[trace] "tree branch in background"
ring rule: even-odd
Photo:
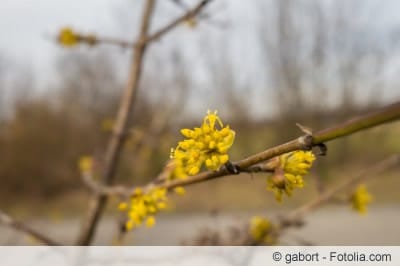
[[[10,227],[16,230],[31,236],[35,238],[37,240],[41,242],[46,245],[55,246],[61,245],[61,244],[53,240],[40,232],[37,231],[33,229],[21,222],[15,220],[7,214],[4,212],[0,210],[0,224]]]
[[[239,172],[257,172],[257,170],[266,172],[270,169],[264,168],[259,168],[258,164],[265,161],[286,153],[297,150],[308,149],[321,144],[325,142],[340,138],[354,133],[363,130],[379,125],[400,119],[400,102],[398,102],[370,113],[357,117],[338,125],[318,132],[312,135],[305,135],[293,140],[248,157],[233,164],[233,165]],[[147,191],[155,187],[171,189],[176,187],[189,185],[202,182],[209,180],[231,175],[233,173],[224,167],[216,171],[206,171],[182,180],[181,178],[173,181],[159,182],[160,178],[157,178],[152,182],[142,187],[142,191]],[[84,181],[91,188],[95,188],[99,194],[103,193],[116,196],[127,197],[134,191],[134,188],[128,188],[122,189],[120,185],[118,188],[95,186],[93,184],[94,180],[87,180],[91,177],[86,177]],[[163,175],[162,171],[159,175]]]
[[[102,181],[106,186],[112,184],[115,177],[115,173],[120,154],[126,135],[128,123],[131,116],[132,107],[135,100],[140,80],[143,62],[143,58],[148,44],[159,39],[182,22],[197,15],[211,0],[204,0],[187,12],[151,35],[148,35],[149,24],[154,10],[155,0],[147,0],[143,14],[139,38],[135,43],[133,50],[134,54],[130,73],[123,97],[122,97],[114,131],[107,148]],[[95,193],[94,197],[90,200],[89,205],[88,216],[83,225],[78,239],[77,244],[82,245],[89,245],[92,240],[98,223],[107,201],[107,194],[103,194]]]
[[[149,43],[159,39],[164,35],[169,32],[177,26],[189,19],[193,18],[198,14],[201,12],[201,11],[207,4],[211,2],[211,0],[203,0],[197,5],[193,8],[189,10],[183,15],[177,18],[170,23],[160,29],[154,33],[146,37],[142,42]]]
[[[132,65],[124,93],[122,97],[116,120],[116,124],[105,154],[104,171],[103,169],[102,179],[103,183],[108,185],[113,183],[116,169],[120,154],[121,149],[124,141],[133,104],[135,100],[141,75],[144,54],[146,49],[147,42],[142,41],[147,37],[150,21],[154,10],[155,0],[147,0],[144,8],[139,38],[139,45],[135,45],[133,51]],[[89,204],[88,215],[82,227],[82,229],[78,239],[77,244],[82,245],[89,245],[92,240],[98,223],[107,201],[107,197],[104,195],[96,195],[91,198]]]

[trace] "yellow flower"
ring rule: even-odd
[[[187,19],[184,22],[188,27],[193,29],[194,28],[197,26],[197,20],[195,18],[191,17]]]
[[[174,192],[178,195],[184,195],[186,192],[184,187],[176,187],[174,190]]]
[[[72,30],[73,29],[69,27],[65,27],[61,29],[58,36],[58,42],[62,45],[68,47],[72,47],[77,45],[80,40],[80,36]]]
[[[115,124],[113,119],[107,118],[105,119],[101,122],[101,125],[102,131],[107,132],[111,132],[113,130],[114,126],[114,124]]]
[[[274,232],[274,227],[272,223],[267,219],[260,216],[255,216],[251,218],[249,226],[249,233],[252,238],[257,242],[267,244],[272,244],[275,242],[275,238],[272,233]]]
[[[351,197],[352,207],[353,209],[361,214],[366,214],[367,212],[367,206],[373,199],[372,195],[368,193],[366,186],[362,184],[358,186]]]
[[[155,216],[149,216],[146,221],[146,226],[149,228],[153,227],[155,225],[156,221],[154,217]]]
[[[155,188],[145,193],[141,189],[137,188],[132,195],[129,203],[124,202],[119,204],[118,209],[121,211],[126,211],[127,213],[128,220],[125,226],[128,231],[138,227],[145,223],[146,226],[150,228],[155,224],[155,219],[154,215],[167,207],[166,188]]]
[[[216,170],[230,160],[227,152],[234,142],[235,132],[228,126],[224,126],[216,111],[212,113],[209,110],[201,126],[193,129],[182,129],[181,133],[186,139],[179,142],[176,148],[171,152],[171,156],[175,161],[176,166],[172,177],[181,178],[197,174],[200,170],[203,164],[210,170]]]
[[[78,164],[80,172],[83,173],[87,173],[92,171],[93,169],[93,160],[91,156],[82,156],[79,160]]]
[[[280,156],[280,160],[281,166],[283,169],[285,173],[291,174],[296,176],[300,175],[301,176],[308,174],[309,170],[310,169],[315,158],[314,154],[310,151],[294,151],[296,152],[287,153]]]
[[[280,156],[278,165],[275,167],[274,174],[267,179],[267,189],[273,191],[275,195],[277,201],[281,202],[283,194],[290,196],[295,188],[304,188],[304,183],[303,176],[307,174],[312,166],[313,161],[315,160],[315,155],[310,151],[297,151],[293,152],[287,153]]]
[[[118,205],[118,209],[121,211],[126,211],[128,208],[128,204],[126,202],[122,202]]]

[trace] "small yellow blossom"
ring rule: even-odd
[[[186,192],[184,187],[176,187],[174,190],[174,192],[178,195],[185,195]]]
[[[359,213],[363,215],[367,213],[367,206],[373,199],[372,195],[368,193],[366,186],[362,184],[358,186],[351,197],[352,208]]]
[[[83,173],[87,173],[92,171],[93,169],[93,160],[91,156],[82,156],[79,160],[78,164],[80,172]]]
[[[295,188],[304,188],[304,183],[303,176],[308,174],[309,170],[312,166],[312,164],[315,159],[314,154],[310,151],[296,151],[281,155],[279,158],[279,162],[275,169],[274,174],[267,179],[267,189],[273,191],[275,195],[277,201],[281,202],[283,194],[290,196]]]
[[[145,193],[141,189],[136,188],[128,204],[124,202],[119,204],[119,211],[126,211],[128,216],[128,220],[125,225],[125,226],[128,231],[138,227],[144,223],[148,227],[152,227],[155,223],[155,219],[154,214],[166,208],[167,204],[166,189],[164,188],[155,188]]]
[[[260,216],[255,216],[250,220],[249,229],[249,233],[252,238],[257,242],[267,244],[273,244],[275,241],[275,237],[273,236],[274,230],[275,232],[274,226],[269,220]]]
[[[189,26],[188,27],[193,29],[194,28],[197,26],[197,20],[195,18],[191,17],[192,18],[189,18],[184,21],[185,25]]]
[[[69,27],[65,27],[61,29],[58,36],[58,42],[62,45],[68,47],[72,47],[77,45],[80,40],[80,36],[72,30],[73,29]]]
[[[102,131],[107,132],[111,132],[113,130],[114,126],[114,124],[115,124],[113,119],[107,118],[105,119],[101,122],[101,127]]]
[[[154,226],[156,222],[155,217],[153,216],[149,216],[146,221],[146,227],[150,228]]]
[[[176,148],[171,151],[171,156],[175,161],[175,169],[172,176],[178,178],[183,178],[197,174],[200,170],[203,164],[210,170],[216,170],[230,160],[227,152],[234,142],[235,132],[228,126],[224,126],[216,111],[212,112],[208,111],[201,126],[193,129],[182,129],[181,133],[186,139],[179,142]]]
[[[128,208],[128,204],[126,202],[122,202],[118,205],[118,209],[121,211],[126,211]]]
[[[315,157],[312,151],[294,151],[296,152],[287,153],[280,156],[280,159],[281,165],[285,173],[288,173],[296,176],[298,175],[303,176],[307,174],[308,174],[310,167],[311,169],[312,164],[315,159]]]

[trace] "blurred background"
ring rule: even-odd
[[[376,0],[267,0],[214,0],[194,23],[183,24],[150,47],[145,59],[145,68],[131,124],[132,133],[125,146],[118,171],[118,183],[133,185],[146,183],[159,173],[180,137],[179,128],[198,126],[207,110],[217,110],[222,119],[236,131],[236,139],[230,156],[234,161],[302,134],[294,123],[300,123],[317,130],[399,100],[400,40],[399,2],[395,0],[380,1]],[[72,240],[87,207],[88,192],[81,181],[77,162],[81,156],[90,155],[100,161],[111,132],[122,90],[127,79],[131,52],[119,47],[100,45],[93,47],[82,45],[68,50],[59,46],[54,39],[61,27],[68,26],[79,32],[133,41],[137,33],[143,1],[123,0],[37,0],[2,0],[0,7],[0,208],[38,227],[46,227],[56,236]],[[273,214],[296,207],[316,196],[318,185],[330,186],[361,171],[367,165],[400,151],[400,123],[396,122],[328,143],[328,156],[318,159],[312,173],[306,180],[309,185],[282,204],[276,203],[272,193],[265,191],[265,175],[239,175],[189,187],[185,197],[172,197],[173,211],[160,216],[156,228],[130,234],[129,244],[177,244],[208,224],[223,228],[232,221],[245,220],[255,213]],[[346,206],[327,209],[310,216],[310,226],[295,232],[316,244],[400,244],[400,230],[397,225],[400,218],[399,169],[385,173],[367,184],[375,199],[368,217],[360,218]],[[151,29],[155,30],[183,12],[180,1],[158,1]],[[111,244],[116,226],[116,199],[110,205],[97,244]],[[26,239],[6,228],[0,226],[0,244],[30,243]],[[197,1],[182,0],[183,6],[193,6]],[[342,234],[331,233],[338,226],[342,226]],[[355,223],[360,227],[360,233],[353,233]],[[288,237],[287,243],[296,243],[293,237]],[[172,230],[177,224],[181,225],[180,230]]]

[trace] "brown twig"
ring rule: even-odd
[[[10,216],[4,212],[0,210],[0,224],[3,224],[16,230],[24,233],[33,237],[37,240],[41,242],[46,245],[55,246],[57,246],[62,245],[61,244],[53,240],[40,232],[37,231],[33,229],[21,222],[17,221]]]
[[[140,39],[135,42],[131,42],[123,40],[116,38],[96,36],[92,35],[78,35],[82,41],[90,44],[91,43],[100,44],[98,43],[109,44],[120,46],[123,48],[133,48],[149,44],[154,41],[158,40],[164,35],[169,32],[177,26],[185,21],[198,15],[200,12],[211,0],[203,0],[197,5],[193,8],[185,10],[184,15],[180,16],[165,26],[158,30],[154,33],[149,35],[144,38]]]
[[[316,145],[352,134],[356,132],[399,119],[400,119],[400,102],[394,104],[384,107],[377,111],[369,113],[365,115],[357,117],[336,126],[320,131],[313,135],[306,135],[278,146],[271,148],[259,153],[248,157],[235,163],[234,166],[242,172],[246,172],[248,168],[255,170],[251,167],[265,161],[285,153],[297,150],[308,149],[315,145]],[[170,189],[180,186],[184,186],[231,175],[233,174],[224,167],[216,171],[206,171],[184,179],[179,179],[171,181],[166,181],[162,183],[158,182],[152,182],[141,188],[145,191],[156,187],[160,187]],[[131,193],[134,189],[133,188],[125,190],[125,192],[105,187],[99,189],[98,193],[115,192]],[[115,195],[125,197],[130,195],[116,193]]]
[[[136,97],[136,95],[142,71],[143,59],[147,44],[148,43],[144,41],[147,36],[150,22],[154,8],[155,0],[147,0],[143,13],[138,45],[134,45],[134,52],[132,60],[132,66],[130,72],[128,81],[122,98],[117,116],[115,128],[107,148],[105,157],[104,170],[102,175],[103,183],[107,185],[113,184],[117,163],[119,159],[121,149],[124,141],[129,119],[131,116],[131,110]],[[78,239],[77,244],[82,245],[89,245],[92,240],[99,220],[107,201],[107,196],[95,194],[90,200],[89,205],[88,215],[82,227],[82,229]]]
[[[142,42],[149,43],[159,39],[164,35],[169,32],[177,26],[187,20],[196,16],[207,4],[211,2],[211,0],[202,0],[200,3],[193,8],[189,10],[183,15],[177,18],[165,26],[158,30],[154,33],[146,37]]]

